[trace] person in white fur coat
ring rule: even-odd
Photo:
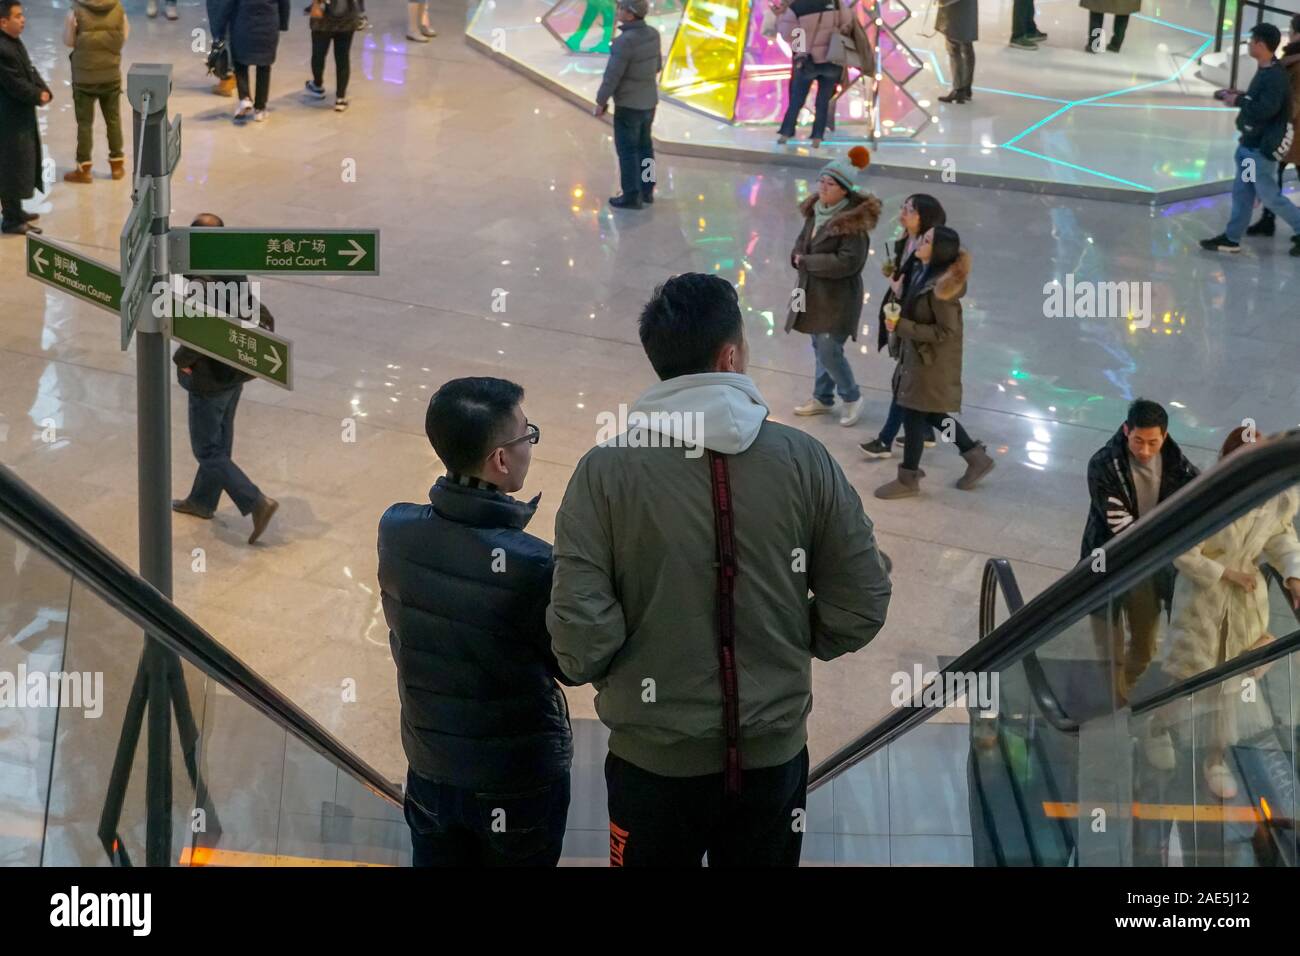
[[[1282,576],[1294,607],[1300,607],[1300,546],[1295,521],[1300,508],[1300,491],[1292,488],[1237,519],[1174,561],[1178,573],[1163,670],[1174,681],[1184,680],[1271,641],[1268,584],[1259,566],[1267,560]],[[1197,716],[1204,720],[1209,739],[1203,768],[1210,791],[1222,799],[1232,799],[1237,794],[1237,784],[1226,762],[1226,748],[1242,736],[1246,725],[1268,720],[1266,714],[1242,712],[1238,682],[1226,681],[1220,699],[1209,704],[1210,692],[1197,695]],[[1172,769],[1175,755],[1166,729],[1157,729],[1147,746],[1148,757],[1158,769]],[[1221,451],[1221,458],[1246,445],[1244,427],[1232,430]]]

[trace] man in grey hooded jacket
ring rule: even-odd
[[[618,0],[617,11],[620,33],[611,46],[610,55],[596,98],[595,115],[600,117],[607,111],[610,98],[616,103],[613,121],[615,146],[620,168],[621,194],[608,200],[613,208],[639,209],[653,201],[655,180],[652,128],[657,104],[657,75],[663,67],[659,31],[645,22],[649,0]]]
[[[640,339],[661,382],[649,389],[625,416],[629,429],[592,449],[579,461],[556,519],[554,584],[547,622],[559,666],[574,683],[594,682],[598,715],[610,730],[607,764],[612,865],[698,865],[707,853],[710,865],[797,865],[808,770],[806,722],[811,709],[811,660],[831,660],[865,646],[883,626],[892,586],[859,497],[825,447],[807,433],[767,420],[767,405],[745,372],[747,348],[735,289],[721,277],[685,273],[659,287],[640,315]]]

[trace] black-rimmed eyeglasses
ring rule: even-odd
[[[527,424],[527,433],[518,437],[504,442],[501,447],[508,447],[517,443],[526,441],[531,444],[536,445],[540,439],[540,427],[531,422]]]

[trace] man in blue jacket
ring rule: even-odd
[[[1240,107],[1236,125],[1241,134],[1235,156],[1235,171],[1230,218],[1224,232],[1199,244],[1208,251],[1239,252],[1241,238],[1249,224],[1255,199],[1291,226],[1294,232],[1290,255],[1300,257],[1300,209],[1281,194],[1277,171],[1277,157],[1289,151],[1295,132],[1291,123],[1290,84],[1286,71],[1273,56],[1281,41],[1280,29],[1270,23],[1260,23],[1251,29],[1248,51],[1259,67],[1246,92],[1224,91],[1217,95],[1228,105]]]
[[[522,413],[523,388],[503,379],[480,377],[450,380],[430,399],[425,432],[448,472],[430,489],[429,504],[395,504],[381,517],[378,539],[380,589],[398,674],[402,740],[409,764],[405,808],[416,866],[555,865],[561,854],[568,807],[572,742],[567,707],[545,623],[553,570],[551,546],[523,530],[534,515],[540,495],[525,503],[510,496],[522,488],[540,432]]]

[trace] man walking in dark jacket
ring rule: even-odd
[[[1087,470],[1090,508],[1081,546],[1082,559],[1096,562],[1106,543],[1200,474],[1168,433],[1168,412],[1157,403],[1139,397],[1130,405],[1125,423],[1106,445],[1091,457]],[[1112,670],[1112,689],[1117,707],[1123,705],[1155,654],[1161,607],[1168,609],[1173,595],[1173,567],[1162,570],[1111,601],[1110,606],[1095,613],[1091,621],[1101,660]],[[1129,635],[1127,652],[1121,617],[1127,620]]]
[[[616,12],[621,34],[613,42],[604,75],[596,96],[595,116],[602,116],[607,110],[610,97],[616,102],[613,123],[615,147],[620,166],[621,196],[610,198],[609,203],[614,208],[641,209],[643,204],[652,203],[655,181],[652,128],[657,102],[657,75],[662,68],[659,32],[645,22],[649,0],[619,0]]]
[[[49,88],[33,66],[20,36],[25,28],[23,5],[15,0],[0,0],[0,231],[9,234],[41,233],[41,229],[33,224],[38,215],[22,211],[22,201],[42,187],[42,156],[36,109],[49,103],[52,97]]]
[[[481,377],[450,380],[430,399],[425,432],[448,472],[431,487],[428,504],[395,503],[381,518],[378,537],[379,585],[398,677],[402,741],[409,765],[405,808],[416,866],[554,866],[561,854],[567,814],[572,746],[568,711],[545,623],[553,570],[550,545],[525,532],[541,496],[525,503],[510,496],[523,487],[540,430],[525,419],[522,387],[502,379]]]
[[[214,516],[222,491],[226,492],[242,514],[252,516],[254,527],[247,543],[254,544],[262,536],[278,506],[278,502],[266,496],[233,461],[234,419],[244,384],[254,377],[183,345],[172,356],[178,370],[178,383],[188,392],[188,416],[191,445],[198,467],[189,495],[183,499],[173,499],[173,511],[209,520]],[[213,214],[203,213],[192,222],[193,227],[223,227],[223,221]],[[260,326],[272,332],[273,320],[265,306],[258,303]],[[247,281],[241,276],[231,276],[222,281]]]
[[[1236,125],[1241,134],[1234,159],[1235,169],[1230,218],[1224,232],[1199,244],[1208,251],[1239,252],[1241,239],[1249,225],[1255,199],[1293,228],[1291,256],[1300,257],[1300,209],[1281,194],[1278,176],[1278,157],[1287,154],[1297,133],[1292,126],[1291,89],[1287,72],[1273,57],[1281,42],[1280,30],[1272,23],[1259,23],[1251,29],[1248,51],[1259,67],[1246,92],[1222,91],[1219,97],[1229,106],[1240,106]]]
[[[659,287],[640,315],[640,339],[659,380],[625,413],[602,412],[602,432],[616,430],[610,419],[626,421],[626,432],[606,435],[579,461],[556,519],[555,579],[547,622],[560,666],[572,681],[595,684],[597,714],[611,730],[605,772],[608,790],[611,866],[699,866],[706,854],[710,866],[795,866],[800,858],[808,770],[807,719],[812,707],[812,659],[828,661],[866,646],[883,625],[892,587],[859,496],[825,447],[805,432],[768,420],[766,403],[745,371],[748,352],[735,288],[719,276],[684,273]]]

